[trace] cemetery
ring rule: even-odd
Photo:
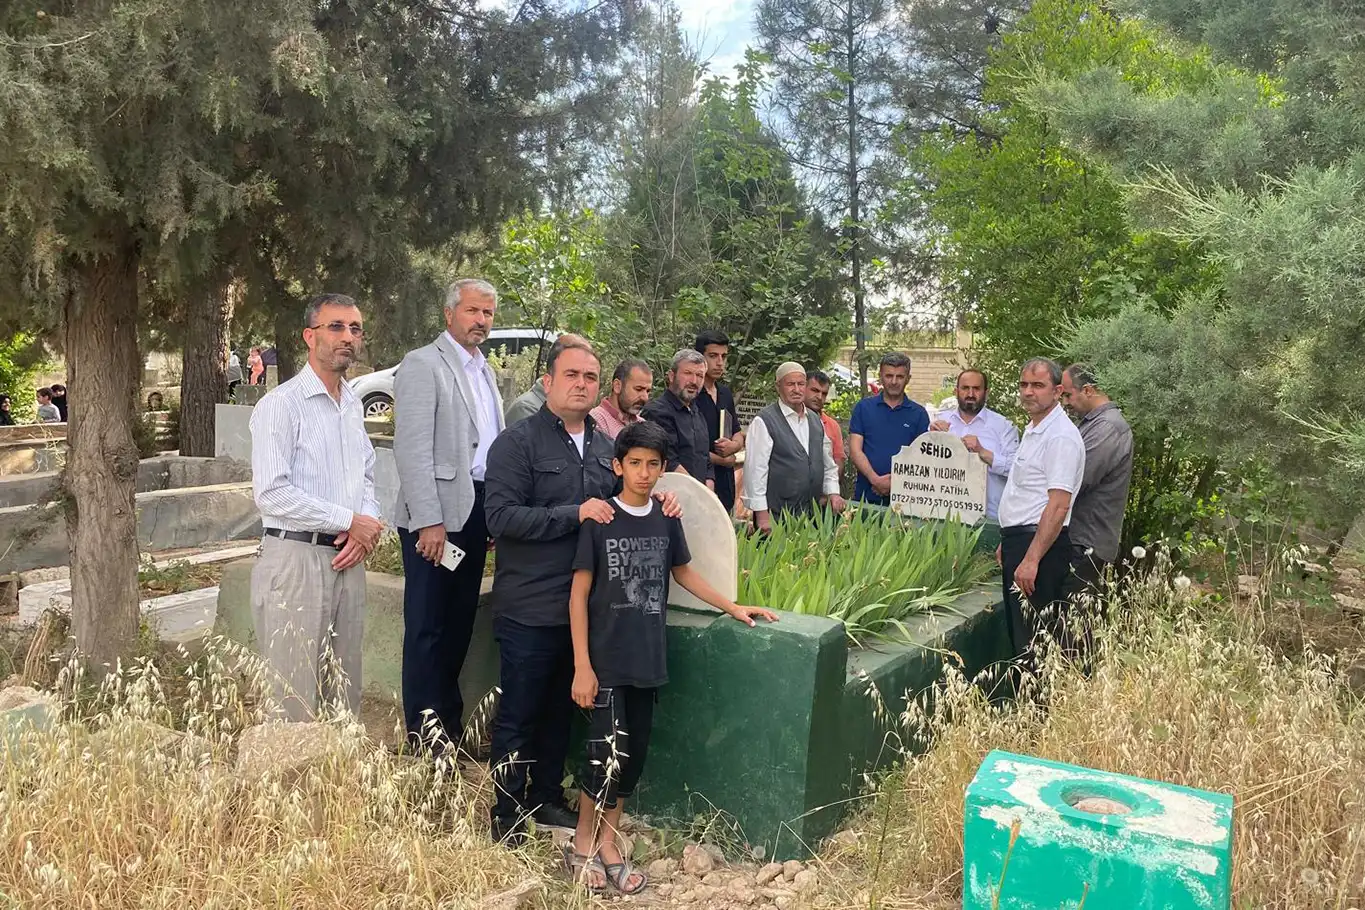
[[[985,482],[956,436],[929,432],[893,460],[892,507],[775,531],[767,552],[735,527],[710,493],[689,478],[667,474],[660,484],[682,501],[697,568],[731,596],[780,605],[782,622],[746,630],[677,589],[669,619],[670,685],[660,703],[652,762],[632,812],[652,824],[635,835],[648,845],[653,831],[686,828],[690,819],[713,812],[745,840],[740,855],[708,860],[656,860],[662,895],[706,891],[725,881],[799,899],[797,879],[765,872],[772,865],[836,857],[854,841],[846,827],[860,799],[886,800],[886,792],[869,791],[870,776],[914,760],[913,716],[963,708],[943,679],[996,679],[1010,652],[989,555],[999,535],[981,513]],[[1063,905],[1079,887],[1089,894],[1085,906],[1121,908],[1134,905],[1113,896],[1142,888],[1154,907],[1224,908],[1230,886],[1232,809],[1229,797],[993,752],[965,787],[964,908],[993,908],[1008,873],[1023,907]],[[165,642],[196,642],[210,633],[254,649],[248,590],[260,526],[222,503],[201,510],[223,521],[215,525],[196,519],[198,497],[245,495],[250,509],[248,405],[218,406],[219,458],[164,456],[141,464],[139,508],[151,510],[146,539],[176,553],[148,562],[149,573],[187,566],[221,565],[219,584],[143,600],[144,621]],[[366,700],[391,704],[400,688],[402,578],[369,571],[364,649]],[[488,609],[482,609],[461,682],[469,715],[486,710],[499,668]],[[51,578],[26,570],[17,593],[18,623],[33,624],[46,610],[69,611],[68,583],[59,568]],[[887,578],[879,589],[838,574],[843,561],[856,559],[872,577],[911,564],[926,583],[901,601],[883,596],[910,583]],[[6,508],[23,514],[51,483],[51,477],[26,475],[0,480]],[[17,563],[56,562],[57,544],[38,540],[13,554]],[[388,437],[375,435],[378,483],[396,483]],[[44,714],[26,702],[5,714],[11,725]],[[175,511],[157,512],[155,493],[185,497]],[[941,555],[958,570],[944,574],[920,550]],[[868,601],[886,601],[871,619],[859,609]],[[1130,828],[1162,811],[1173,819]],[[884,563],[867,562],[867,549],[885,551]],[[1022,787],[1025,774],[1054,783]],[[1200,832],[1188,846],[1176,843],[1190,830]],[[922,701],[933,690],[945,706]]]
[[[0,200],[0,910],[1319,910],[1365,909],[1365,281],[1365,121],[1361,16],[1353,4],[1060,0],[1007,4],[850,0],[543,0],[532,3],[69,2],[13,5],[0,25],[0,153],[7,174]],[[647,397],[686,471],[659,482],[680,503],[694,574],[765,621],[749,628],[672,586],[661,640],[660,535],[600,535],[633,588],[591,596],[589,657],[610,676],[602,629],[635,627],[619,654],[670,672],[655,701],[605,690],[583,664],[579,601],[572,708],[556,696],[568,657],[554,599],[515,586],[517,570],[557,586],[574,521],[606,520],[604,504],[561,502],[575,478],[547,435],[536,458],[498,460],[559,512],[500,510],[485,577],[402,563],[394,427],[435,403],[434,489],[444,519],[479,497],[480,447],[497,409],[579,397],[592,384],[613,430]],[[523,727],[531,775],[576,800],[579,759],[633,772],[644,715],[654,718],[645,771],[619,819],[619,856],[542,793],[520,818],[496,808],[490,722]],[[402,724],[405,634],[448,634],[445,602],[473,610],[460,748],[416,748]],[[266,522],[253,495],[251,418],[265,395],[309,365],[360,399],[382,517],[325,540],[356,507],[357,427],[314,392],[295,397],[276,437]],[[299,624],[318,638],[330,611],[361,699],[277,714],[280,668],[305,690],[334,654],[281,655]],[[404,358],[445,331],[455,346],[455,415]],[[587,340],[562,388],[537,338]],[[408,668],[408,688],[443,688],[444,640]],[[730,436],[770,404],[771,453]],[[691,478],[749,472],[737,503]],[[550,626],[497,622],[489,607],[511,601]],[[554,756],[567,718],[576,737],[564,768]],[[440,538],[425,522],[422,554],[437,562]]]

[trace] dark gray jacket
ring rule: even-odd
[[[1111,563],[1118,558],[1123,521],[1133,466],[1133,441],[1131,429],[1117,407],[1111,402],[1094,409],[1081,420],[1079,428],[1086,449],[1083,481],[1072,510],[1069,533],[1073,545],[1092,549],[1095,557]]]

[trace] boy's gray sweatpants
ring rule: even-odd
[[[315,720],[322,705],[342,704],[358,716],[360,703],[365,586],[364,563],[339,573],[330,566],[338,551],[330,547],[266,536],[251,578],[252,615],[259,650],[270,667],[273,693],[281,715],[289,721]]]

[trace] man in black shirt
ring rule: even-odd
[[[501,701],[492,732],[492,757],[496,794],[492,815],[493,837],[499,840],[517,835],[528,813],[542,826],[573,827],[577,818],[565,808],[561,783],[569,743],[573,665],[568,609],[573,564],[581,522],[591,519],[608,523],[615,512],[607,501],[619,486],[612,469],[613,443],[596,429],[589,412],[598,399],[600,363],[589,345],[578,337],[562,336],[547,354],[546,403],[541,410],[497,435],[489,451],[485,481],[485,516],[489,533],[496,540],[497,556],[492,597],[495,635],[499,643]],[[673,497],[666,497],[665,510],[680,515]]]
[[[684,349],[675,353],[668,376],[668,387],[662,396],[646,405],[641,416],[658,424],[668,433],[671,447],[667,467],[669,471],[680,470],[714,490],[715,486],[713,465],[710,458],[712,438],[702,414],[695,403],[705,381],[706,363],[704,356],[695,350]]]
[[[729,513],[733,511],[736,495],[736,474],[737,454],[743,451],[745,446],[745,435],[739,428],[733,393],[729,386],[721,383],[725,375],[729,351],[729,339],[724,333],[717,331],[704,331],[696,337],[694,348],[704,356],[707,366],[707,371],[703,388],[696,400],[696,405],[705,419],[711,444],[710,459],[713,467],[716,495]],[[723,414],[725,426],[721,426]]]

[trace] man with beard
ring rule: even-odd
[[[736,495],[736,468],[740,460],[738,456],[745,448],[745,435],[738,427],[738,418],[732,389],[721,381],[725,376],[730,348],[728,336],[722,332],[707,330],[698,334],[693,347],[705,357],[707,368],[703,390],[696,398],[696,405],[705,419],[711,444],[710,459],[714,475],[716,495],[728,513],[733,512]]]
[[[832,446],[817,415],[806,407],[807,380],[804,368],[794,362],[786,362],[776,370],[778,401],[762,409],[750,426],[746,449],[745,504],[753,513],[754,526],[763,534],[771,533],[773,520],[785,514],[809,516],[819,506],[829,505],[835,513],[843,512],[845,504],[839,493],[838,470],[832,457]]]
[[[851,456],[858,475],[854,491],[854,499],[880,505],[889,504],[892,458],[927,430],[930,422],[924,407],[908,399],[905,392],[910,376],[911,363],[908,356],[899,352],[890,352],[881,359],[878,376],[883,390],[876,396],[862,399],[854,408],[850,422],[850,442]]]
[[[968,451],[974,453],[986,464],[988,481],[986,511],[987,519],[997,520],[999,504],[1018,446],[1018,431],[1004,416],[987,407],[988,379],[982,371],[967,368],[959,373],[954,390],[958,408],[930,424],[932,430],[952,433],[963,439]]]
[[[1083,439],[1060,405],[1062,371],[1058,363],[1044,358],[1034,358],[1024,363],[1019,384],[1019,400],[1029,418],[999,505],[1000,543],[996,554],[1002,568],[1007,622],[1015,655],[1029,657],[1040,621],[1059,645],[1074,655],[1080,640],[1068,626],[1067,596],[1071,586],[1071,544],[1068,532],[1074,497],[1081,488],[1086,458]],[[1031,608],[1026,614],[1020,597],[1027,599]]]
[[[643,417],[659,424],[669,433],[671,450],[666,470],[678,470],[705,484],[714,491],[715,487],[713,465],[710,457],[712,439],[704,417],[695,403],[705,381],[707,369],[706,358],[695,349],[681,349],[674,355],[668,377],[668,387],[662,396],[646,405],[642,412]]]
[[[312,720],[323,705],[335,704],[357,714],[360,708],[361,662],[365,592],[364,558],[374,549],[381,532],[380,509],[374,494],[375,455],[364,426],[361,403],[345,381],[344,374],[357,357],[364,333],[361,313],[349,296],[325,293],[310,300],[305,309],[303,337],[309,352],[307,365],[296,376],[267,393],[255,407],[251,416],[253,488],[264,528],[260,556],[251,574],[252,615],[259,647],[270,666],[277,707],[289,721]]]
[[[611,440],[615,440],[621,431],[641,420],[640,412],[648,402],[652,384],[652,370],[643,360],[628,358],[618,363],[613,376],[610,390],[591,414],[599,430]]]
[[[464,703],[458,686],[478,608],[488,540],[484,511],[485,478],[489,448],[503,428],[502,404],[494,376],[479,347],[492,331],[498,297],[494,286],[480,279],[459,279],[448,288],[442,311],[446,329],[433,343],[406,354],[395,376],[394,456],[399,482],[395,514],[404,566],[402,692],[405,723],[410,744],[417,750],[445,749],[460,743]],[[443,563],[448,543],[465,554],[453,566]]]
[[[1062,401],[1080,419],[1079,432],[1085,444],[1086,455],[1084,479],[1074,505],[1070,533],[1076,575],[1085,583],[1095,585],[1107,567],[1117,559],[1133,465],[1133,438],[1131,429],[1118,408],[1098,387],[1094,369],[1084,364],[1072,364],[1062,373]]]

